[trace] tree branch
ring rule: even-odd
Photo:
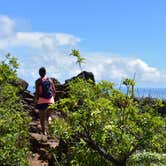
[[[116,165],[120,165],[122,166],[122,161],[117,161],[119,160],[114,159],[114,157],[107,152],[99,145],[93,140],[92,139],[89,134],[85,133],[83,134],[82,132],[80,135],[83,139],[88,145],[89,147],[96,151],[103,157],[107,160],[111,161],[112,162]]]

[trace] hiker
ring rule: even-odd
[[[55,87],[53,82],[50,78],[46,77],[46,69],[43,67],[42,66],[39,70],[39,72],[40,78],[35,81],[35,99],[36,109],[39,110],[39,114],[40,122],[42,130],[42,132],[45,136],[47,134],[46,129],[46,128],[45,124],[47,120],[47,122],[48,124],[51,120],[51,110],[47,108],[50,104],[54,103],[55,93]]]

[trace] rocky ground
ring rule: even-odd
[[[59,142],[56,138],[53,138],[48,135],[43,135],[41,132],[41,128],[38,116],[38,112],[36,112],[34,102],[34,95],[25,89],[21,95],[21,99],[24,106],[24,111],[28,111],[29,114],[32,118],[32,120],[29,125],[29,138],[31,151],[31,155],[29,159],[29,165],[32,166],[54,166],[56,162],[56,160],[54,156],[50,155],[51,153],[48,151],[53,150],[58,146]]]
[[[48,135],[45,135],[41,134],[41,128],[40,124],[38,120],[33,120],[30,124],[30,129],[29,133],[30,137],[30,145],[32,154],[29,160],[29,165],[32,166],[51,166],[58,165],[58,162],[56,161],[56,157],[50,153],[50,151],[54,151],[59,144],[59,141],[55,138],[50,137],[48,133]]]

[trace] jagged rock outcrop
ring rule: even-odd
[[[29,85],[26,81],[20,78],[19,77],[16,81],[12,82],[9,82],[13,85],[16,86],[20,86],[22,88],[21,91],[27,90],[27,89]]]
[[[55,100],[59,100],[60,98],[64,98],[65,96],[66,90],[65,85],[60,83],[57,79],[53,78],[50,78],[53,80],[56,90]]]
[[[56,91],[56,100],[60,100],[58,99],[63,98],[67,97],[67,86],[68,86],[67,84],[71,81],[76,79],[77,78],[82,78],[86,80],[90,80],[89,79],[93,81],[91,82],[95,82],[95,80],[94,76],[92,72],[82,71],[84,72],[82,72],[76,76],[73,77],[64,81],[66,82],[64,84],[60,84],[60,83],[57,79],[53,78],[52,79],[55,85]]]
[[[25,89],[26,91],[29,85],[25,80],[19,78],[19,81],[18,79],[17,84],[21,86],[23,89],[22,88],[23,92]]]
[[[76,76],[72,77],[72,78],[65,81],[65,84],[69,83],[68,82],[77,78],[82,78],[86,80],[90,80],[89,79],[93,81],[94,83],[95,81],[95,80],[94,76],[92,72],[82,71],[84,72],[82,72]]]

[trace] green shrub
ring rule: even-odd
[[[166,154],[162,154],[151,152],[150,152],[142,151],[144,152],[140,152],[133,155],[130,159],[129,165],[132,166],[165,166],[166,164]]]
[[[62,153],[63,158],[62,166],[65,163],[70,164],[75,163],[72,165],[84,165],[81,163],[86,163],[86,165],[107,165],[126,166],[130,158],[136,151],[140,150],[140,151],[144,150],[162,153],[165,147],[166,139],[164,135],[165,129],[165,121],[157,112],[154,107],[149,106],[148,109],[142,105],[131,96],[123,94],[121,91],[115,89],[112,82],[103,81],[95,84],[90,81],[85,81],[81,79],[78,79],[69,83],[69,97],[58,101],[54,105],[55,110],[63,112],[64,118],[56,118],[50,129],[53,136],[59,136],[66,144],[66,152]],[[156,107],[160,105],[161,101],[156,101]]]
[[[16,59],[12,57],[8,54],[5,60],[0,62],[0,74],[1,72],[0,79],[0,165],[18,166],[19,165],[21,166],[28,165],[27,159],[29,151],[28,144],[28,129],[29,119],[27,115],[23,112],[23,108],[19,98],[17,94],[19,93],[20,87],[11,84],[17,80],[17,75],[16,71],[18,66]]]

